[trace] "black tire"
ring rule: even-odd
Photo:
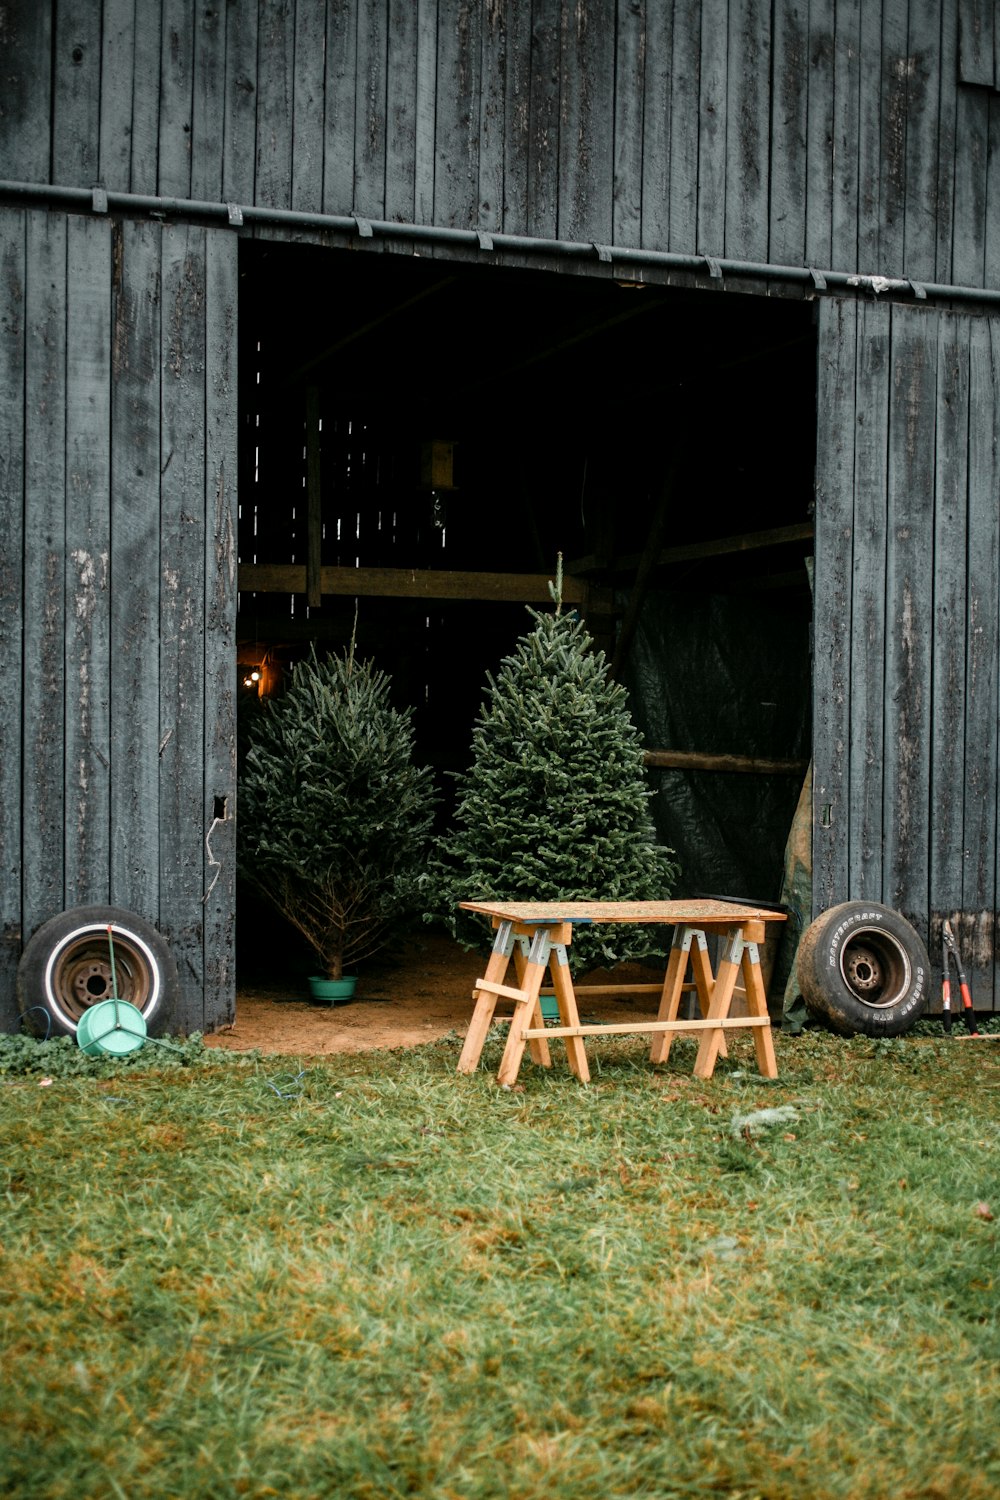
[[[875,1037],[897,1037],[910,1029],[922,1015],[928,999],[930,966],[924,945],[912,926],[897,912],[876,902],[848,901],[823,912],[804,932],[797,953],[797,973],[802,995],[809,1012],[840,1035],[862,1034]]]
[[[34,933],[23,952],[17,974],[17,998],[24,1026],[38,1036],[76,1035],[78,1021],[87,1008],[116,995],[139,1008],[150,1031],[157,1017],[169,1010],[178,993],[177,965],[164,938],[142,918],[116,908],[103,906],[73,908],[52,918]]]

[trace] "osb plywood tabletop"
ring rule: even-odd
[[[599,900],[528,902],[496,900],[466,901],[460,903],[462,908],[496,918],[530,925],[561,922],[605,924],[620,923],[674,925],[732,925],[755,921],[785,921],[785,913],[714,899],[696,900],[640,901],[603,901]]]

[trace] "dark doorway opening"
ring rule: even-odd
[[[711,889],[775,899],[785,841],[809,754],[811,529],[815,443],[815,335],[811,304],[794,298],[636,284],[558,270],[525,270],[366,250],[351,251],[273,242],[241,245],[239,693],[244,706],[280,687],[282,675],[305,650],[342,647],[356,629],[357,649],[390,673],[397,702],[414,706],[419,759],[434,767],[447,819],[453,772],[464,767],[486,677],[530,625],[526,604],[542,607],[561,552],[568,595],[630,690],[634,713],[651,751],[782,761],[800,769],[749,775],[683,765],[650,767],[659,832],[681,856],[683,893]],[[240,969],[261,963],[258,911],[248,918],[242,894],[239,931],[254,923],[254,943],[239,942]]]

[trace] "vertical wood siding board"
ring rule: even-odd
[[[506,95],[507,45],[505,9],[500,0],[487,0],[482,12],[481,38],[477,224],[488,231],[501,231],[503,224],[504,178],[506,122]]]
[[[882,53],[881,6],[862,3],[859,10],[860,24],[860,41],[858,59],[860,78],[859,98],[858,203],[858,271],[870,274],[884,270],[880,257],[882,128]]]
[[[952,244],[954,232],[954,203],[957,156],[960,148],[957,135],[958,51],[957,28],[953,20],[943,15],[940,36],[940,56],[938,70],[938,151],[935,280],[945,284],[952,280]]]
[[[160,229],[149,221],[125,221],[113,227],[111,370],[111,466],[110,639],[113,668],[111,707],[112,759],[110,789],[111,818],[110,883],[112,902],[155,923],[159,914],[158,748],[160,731],[156,704],[159,644],[160,298]]]
[[[259,8],[256,138],[255,201],[260,206],[286,209],[291,207],[295,21],[295,0],[269,0]]]
[[[530,127],[532,39],[532,0],[507,0],[505,30],[504,194],[501,221],[504,232],[511,234],[526,234],[528,221],[528,183]]]
[[[135,0],[104,0],[98,163],[98,179],[107,189],[128,192],[131,186],[131,152],[135,42]]]
[[[65,695],[66,737],[65,906],[106,901],[109,895],[110,765],[115,749],[110,740],[110,500],[111,226],[109,222],[71,217],[67,220],[66,490],[66,537],[67,617]]]
[[[726,107],[728,88],[728,22],[729,0],[704,0],[702,8],[700,94],[698,116],[699,126],[697,224],[696,250],[700,253],[722,255],[724,246],[726,193],[728,186],[726,174]]]
[[[194,43],[191,132],[191,197],[198,201],[219,202],[223,195],[223,161],[225,133],[227,16],[228,7],[219,0],[197,0],[194,16]]]
[[[136,1],[130,152],[130,190],[142,194],[155,194],[158,189],[159,122],[161,89],[162,21],[161,7]]]
[[[482,54],[480,36],[480,0],[455,0],[455,4],[440,8],[437,46],[438,58],[437,133],[435,147],[435,183],[434,222],[446,226],[467,228],[474,227],[478,211],[479,191],[478,135],[480,114]]]
[[[765,262],[768,249],[768,179],[771,61],[770,0],[730,0],[729,21],[729,56],[726,115],[726,169],[725,254]]]
[[[177,1015],[169,1019],[180,1030],[196,1029],[203,1013],[203,964],[204,776],[205,387],[204,309],[205,230],[172,225],[162,230],[161,258],[160,657],[160,743],[164,747],[159,759],[160,867],[160,925],[177,959],[181,989]]]
[[[14,664],[10,678],[16,699],[22,688],[24,610],[23,591],[25,396],[27,263],[26,214],[8,209],[0,217],[0,466],[0,661]],[[17,713],[0,714],[0,1030],[15,1031],[18,1025],[15,992],[16,971],[26,934],[22,934],[22,831],[21,800],[23,772],[21,715]]]
[[[16,6],[5,6],[0,16],[0,54],[3,58],[3,89],[0,98],[0,159],[3,163],[3,175],[11,180],[45,182],[49,180],[51,159],[51,97],[53,30],[53,7],[27,1]]]
[[[563,9],[560,94],[560,168],[558,234],[568,239],[610,243],[613,233],[614,156],[615,0],[577,0]]]
[[[967,594],[966,645],[965,815],[962,890],[962,947],[966,967],[975,971],[974,981],[993,1006],[994,914],[996,910],[998,665],[997,628],[1000,594],[997,571],[1000,564],[1000,486],[998,372],[995,363],[996,339],[986,318],[971,319],[969,401],[968,587]]]
[[[644,248],[665,249],[669,244],[670,216],[671,122],[671,83],[673,56],[673,12],[671,6],[646,3],[643,21],[643,104],[641,121],[639,198],[641,217],[638,244]]]
[[[162,0],[162,15],[158,155],[158,191],[162,196],[190,197],[192,174],[192,140],[194,89],[194,45],[196,0]]]
[[[810,15],[806,186],[806,261],[813,266],[829,266],[832,259],[832,207],[834,192],[834,86],[835,38],[832,9],[828,0],[812,0]]]
[[[435,180],[435,144],[438,74],[438,0],[417,0],[416,105],[414,156],[414,208],[415,222],[423,224],[433,223]]]
[[[942,17],[940,0],[910,0],[906,62],[905,207],[902,269],[907,276],[920,280],[932,280],[936,274],[937,254],[937,227],[940,209],[938,140],[941,102]],[[944,22],[944,29],[954,29],[951,20]]]
[[[291,208],[305,212],[318,212],[322,209],[325,129],[325,46],[326,0],[295,0],[294,35],[291,186]]]
[[[889,491],[886,620],[886,684],[884,842],[884,900],[914,923],[926,940],[929,897],[928,832],[930,817],[930,612],[934,503],[937,312],[923,313],[897,306],[892,311],[892,379],[889,436]]]
[[[986,190],[989,131],[990,97],[987,91],[963,87],[958,90],[957,113],[957,136],[960,146],[956,163],[954,190],[953,279],[958,285],[982,286],[985,278],[986,206]]]
[[[849,891],[852,898],[881,899],[883,882],[882,857],[883,821],[885,594],[887,536],[887,458],[889,391],[889,306],[863,303],[858,306],[858,349],[855,393],[854,516],[852,580],[850,736],[850,806],[848,824]]]
[[[813,915],[847,898],[850,788],[851,678],[851,576],[853,561],[854,411],[856,378],[857,304],[841,299],[820,303],[818,359],[814,640],[814,722]]]
[[[327,0],[323,191],[323,211],[332,214],[349,214],[354,206],[355,148],[355,127],[357,107],[357,0]]]
[[[612,237],[615,244],[636,246],[642,243],[643,156],[647,41],[645,0],[618,0],[616,22],[613,133],[613,208]]]
[[[93,0],[61,0],[55,12],[55,38],[53,80],[51,178],[56,184],[90,186],[98,180],[99,160],[98,152],[101,67],[101,7],[93,4]]]
[[[809,55],[808,0],[775,0],[772,52],[771,148],[768,257],[774,264],[803,265],[805,253],[806,159]]]
[[[994,58],[995,36],[995,0],[958,0],[958,77],[962,83],[993,87],[996,79]],[[954,29],[954,17],[950,22]]]
[[[965,631],[967,583],[967,525],[969,462],[969,369],[968,320],[956,317],[944,317],[938,354],[937,435],[933,553],[933,634],[932,643],[930,905],[933,964],[939,961],[940,920],[961,911],[963,868],[963,812],[965,797],[966,690]]]
[[[690,0],[674,10],[671,56],[672,65],[670,95],[669,250],[688,254],[698,242],[698,182],[700,135],[701,61],[701,0]]]
[[[560,0],[534,0],[532,15],[527,207],[527,232],[530,236],[556,238],[558,233],[559,147],[560,119],[559,94],[560,26]]]
[[[65,796],[64,732],[65,692],[66,418],[67,233],[65,216],[31,212],[27,221],[26,333],[24,422],[23,705],[22,709],[24,784],[20,797],[23,821],[22,924],[26,935],[64,908],[64,818]]]
[[[418,84],[419,56],[419,13],[416,4],[391,0],[389,11],[387,74],[388,115],[387,119],[385,211],[387,219],[410,223],[415,218]]]
[[[200,1025],[211,1030],[233,1019],[235,1008],[235,895],[236,719],[233,668],[235,659],[237,524],[237,353],[238,245],[227,233],[208,233],[206,249],[206,374],[205,615],[205,827],[211,826],[217,796],[226,798],[226,820],[214,830],[210,846],[220,868],[210,868],[206,858],[203,876],[208,897],[204,904],[204,1008]]]
[[[860,118],[861,114],[860,89],[861,82],[860,49],[861,41],[860,0],[837,0],[834,46],[833,83],[833,184],[830,258],[832,266],[850,271],[858,270]]]
[[[994,919],[992,932],[993,950],[992,981],[992,1007],[994,1011],[1000,1010],[1000,830],[1000,712],[994,727],[995,732],[997,773],[994,785],[994,796],[996,804],[997,827],[994,872]],[[993,409],[992,421],[994,434],[1000,429],[1000,324],[995,316],[989,319],[989,332],[991,352],[992,391]],[[997,650],[1000,655],[1000,604],[995,624],[998,644]]]
[[[984,252],[984,284],[988,287],[1000,287],[1000,92],[993,92],[988,103],[988,136],[985,221],[986,233]]]
[[[388,16],[386,0],[358,0],[357,65],[357,83],[354,156],[355,170],[353,197],[354,207],[359,214],[371,218],[384,218],[385,205]]]
[[[879,250],[878,269],[885,275],[898,276],[903,272],[904,224],[906,205],[906,118],[909,63],[908,56],[907,7],[904,2],[883,4],[881,115],[880,125],[881,155],[879,198]]]
[[[222,124],[222,196],[224,201],[248,204],[255,200],[255,183],[258,80],[258,9],[256,5],[243,1],[225,7],[226,27],[224,89]]]

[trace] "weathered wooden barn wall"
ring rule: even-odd
[[[7,210],[0,217],[0,659],[23,709],[0,718],[0,1026],[15,1027],[14,976],[23,940],[48,917],[77,905],[109,902],[150,919],[166,935],[178,960],[182,997],[172,1025],[194,1030],[232,1004],[233,862],[232,819],[215,828],[211,848],[223,867],[208,902],[203,900],[213,875],[204,844],[220,798],[234,799],[235,435],[234,431],[236,242],[219,230]]]
[[[882,900],[907,914],[939,952],[941,920],[953,918],[979,1006],[1000,1005],[1000,987],[996,988],[998,857],[998,672],[1000,661],[1000,324],[996,318],[921,308],[837,300],[822,304],[816,550],[814,903],[820,910],[849,895]]]
[[[102,0],[3,0],[0,11],[5,86],[0,101],[0,177],[461,227],[967,284],[996,286],[1000,267],[994,5],[978,0],[609,0]]]

